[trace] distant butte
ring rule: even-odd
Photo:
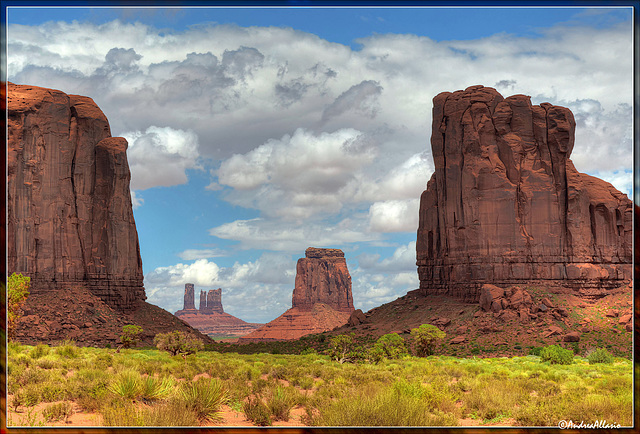
[[[434,98],[431,146],[436,169],[421,197],[416,249],[420,289],[424,294],[446,294],[477,302],[484,283],[506,286],[537,281],[567,287],[583,296],[596,298],[606,295],[611,288],[628,284],[631,278],[632,240],[632,203],[625,195],[603,180],[577,172],[569,157],[574,146],[575,120],[570,109],[549,104],[532,105],[529,96],[515,95],[504,99],[494,88],[472,86],[463,91],[441,93]]]
[[[305,253],[305,258],[299,258],[297,265],[297,272],[292,299],[292,307],[280,316],[249,335],[239,339],[240,342],[283,340],[293,340],[308,334],[324,332],[343,325],[349,320],[351,314],[354,310],[351,286],[351,279],[343,252],[338,249],[321,249],[309,247]]]
[[[241,336],[251,333],[264,324],[248,323],[236,317],[224,312],[221,300],[222,289],[218,289],[200,292],[200,304],[199,309],[195,309],[195,298],[194,285],[190,283],[185,284],[184,301],[184,307],[174,315],[201,332],[209,336],[226,336],[230,337]]]

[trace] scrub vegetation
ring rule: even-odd
[[[600,351],[592,353],[590,358],[574,356],[569,359],[556,349],[539,351],[555,355],[544,362],[540,355],[494,358],[459,358],[441,355],[420,357],[395,336],[386,335],[368,348],[351,346],[350,336],[336,341],[325,351],[310,350],[302,354],[253,354],[223,353],[207,349],[186,355],[150,348],[103,349],[77,346],[69,340],[54,346],[43,345],[31,346],[10,342],[8,349],[8,426],[44,426],[69,423],[75,414],[94,414],[98,426],[226,426],[225,414],[246,420],[248,425],[268,426],[282,422],[302,426],[452,426],[478,425],[555,426],[562,420],[593,422],[601,420],[626,426],[632,425],[632,361]]]

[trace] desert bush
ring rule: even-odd
[[[173,332],[163,333],[157,334],[154,338],[154,343],[159,350],[167,351],[172,355],[177,355],[179,354],[184,355],[195,354],[204,347],[204,344],[198,340],[190,337],[179,331],[175,331]]]
[[[180,389],[180,395],[186,407],[194,412],[199,420],[215,421],[221,419],[220,411],[220,407],[227,402],[227,392],[220,380],[216,379],[200,379],[200,380],[183,384]]]
[[[50,349],[48,345],[43,344],[39,344],[34,347],[33,347],[29,353],[29,355],[32,359],[36,360],[48,354]]]
[[[9,340],[13,340],[15,337],[15,333],[16,323],[23,313],[22,308],[26,299],[29,295],[30,277],[20,274],[12,273],[7,280],[7,335]]]
[[[557,345],[551,345],[543,348],[540,353],[541,361],[544,362],[548,361],[552,364],[558,364],[567,365],[573,363],[573,351],[565,349]]]
[[[349,354],[353,349],[353,345],[355,333],[351,333],[350,335],[338,335],[330,338],[330,355],[333,360],[337,361],[341,364],[349,360]]]
[[[382,336],[377,340],[373,347],[377,349],[381,353],[384,358],[391,359],[397,359],[407,355],[407,351],[404,340],[399,334],[395,333],[390,333]]]
[[[65,340],[60,343],[56,346],[54,351],[57,355],[68,358],[77,358],[80,354],[79,348],[78,348],[73,340]]]
[[[600,348],[590,353],[587,357],[589,364],[602,363],[608,364],[613,362],[613,357],[605,348]]]
[[[102,416],[102,422],[104,426],[117,426],[121,427],[136,426],[144,426],[144,417],[142,411],[137,408],[133,403],[115,400],[100,408],[100,412]]]
[[[108,385],[107,389],[112,393],[127,399],[132,400],[139,396],[142,390],[142,380],[140,375],[138,372],[131,370],[126,370],[119,373],[114,381]]]
[[[274,420],[288,421],[291,408],[295,405],[295,398],[288,389],[281,386],[277,386],[271,392],[267,399],[266,404],[271,415],[273,416]]]
[[[262,400],[256,397],[250,397],[247,401],[243,403],[242,409],[244,413],[246,418],[251,421],[258,426],[269,426],[272,424],[271,419],[271,413],[269,409]]]
[[[66,421],[73,413],[73,407],[72,403],[68,402],[58,402],[60,403],[51,404],[45,407],[42,412],[44,418],[47,422],[56,421],[64,419]]]
[[[187,408],[182,400],[171,399],[166,402],[159,403],[142,412],[141,416],[144,426],[155,426],[159,427],[172,426],[199,426],[199,421],[195,413]]]
[[[420,398],[402,393],[392,388],[388,388],[384,390],[367,390],[359,393],[354,396],[344,397],[331,401],[326,405],[321,405],[318,409],[318,414],[312,417],[311,423],[315,426],[457,426],[457,416],[453,414],[446,414],[438,410],[431,411]]]
[[[446,334],[435,326],[428,324],[423,324],[419,327],[411,330],[411,335],[417,356],[427,356],[432,355],[437,344],[441,340],[445,338]]]
[[[142,327],[137,325],[133,325],[129,324],[123,326],[122,335],[120,336],[120,340],[123,348],[131,348],[135,347],[138,343],[140,339],[140,335],[143,331]]]

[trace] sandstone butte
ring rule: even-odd
[[[63,298],[52,291],[88,291],[81,299],[96,297],[120,316],[133,315],[123,323],[155,317],[147,327],[153,329],[186,327],[167,312],[145,302],[142,265],[129,188],[130,176],[126,152],[128,144],[124,138],[111,136],[108,120],[91,98],[66,94],[58,90],[8,83],[7,94],[8,121],[7,164],[8,171],[7,200],[7,272],[23,273],[31,278],[30,296],[27,300],[27,310],[47,320],[39,332],[39,339],[56,338],[65,331],[54,326],[56,300]],[[99,335],[88,322],[70,324],[79,335],[71,338],[81,340],[80,328],[87,327],[86,335]],[[32,339],[27,326],[21,339]],[[75,312],[67,302],[64,308]],[[188,331],[204,337],[189,327]]]
[[[632,239],[632,203],[625,195],[603,180],[578,172],[569,158],[574,146],[575,120],[570,109],[545,103],[533,106],[528,95],[514,95],[504,99],[494,88],[472,86],[463,91],[441,93],[434,98],[431,146],[436,169],[421,196],[416,250],[420,289],[424,294],[448,294],[477,303],[481,286],[486,283],[505,286],[535,281],[567,287],[584,297],[598,297],[606,295],[608,289],[627,284],[631,280]]]
[[[297,271],[292,299],[292,307],[280,316],[257,330],[239,339],[240,342],[283,340],[293,340],[309,334],[324,332],[346,324],[351,314],[354,310],[351,287],[351,279],[343,252],[338,249],[322,249],[309,247],[305,253],[305,258],[300,258],[297,263]]]
[[[224,312],[221,300],[221,288],[200,292],[200,302],[199,309],[195,309],[195,298],[194,285],[190,283],[185,284],[184,303],[184,308],[174,313],[174,315],[187,323],[191,326],[203,333],[210,336],[242,336],[250,333],[264,324],[248,323],[234,316]]]

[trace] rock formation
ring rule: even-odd
[[[480,287],[486,282],[505,286],[532,281],[541,281],[569,287],[585,296],[599,297],[631,278],[631,261],[632,205],[629,199],[607,182],[578,172],[569,158],[574,145],[575,120],[570,110],[546,103],[533,107],[528,96],[516,94],[505,99],[494,89],[476,85],[462,91],[441,93],[434,98],[431,146],[435,164],[435,171],[421,197],[417,246],[417,263],[421,290],[428,294],[448,294],[471,301],[478,301]]]
[[[129,187],[130,175],[126,154],[127,144],[126,139],[111,137],[109,124],[104,114],[90,98],[66,94],[60,91],[8,83],[8,178],[7,229],[8,273],[16,272],[31,276],[31,292],[51,291],[77,285],[88,288],[108,304],[121,311],[131,311],[145,298],[142,267]]]
[[[292,307],[310,311],[315,303],[322,303],[338,311],[351,313],[354,309],[351,288],[351,279],[343,252],[338,249],[328,249],[308,248],[305,253],[305,258],[299,258],[297,265],[297,271],[292,299]]]
[[[228,337],[241,336],[249,334],[264,324],[252,323],[248,323],[236,317],[224,312],[221,300],[222,289],[218,289],[200,292],[200,304],[199,309],[195,309],[195,302],[194,285],[190,283],[185,284],[184,308],[176,312],[174,315],[201,332],[209,336],[224,336]]]
[[[195,310],[194,288],[194,284],[188,283],[186,285],[185,283],[184,300],[184,310]]]
[[[254,332],[240,339],[239,342],[279,340],[288,340],[297,339],[308,334],[324,332],[347,323],[354,309],[351,287],[351,279],[343,252],[338,249],[321,249],[309,247],[305,253],[305,258],[298,259],[297,272],[292,299],[292,307],[283,314]]]

